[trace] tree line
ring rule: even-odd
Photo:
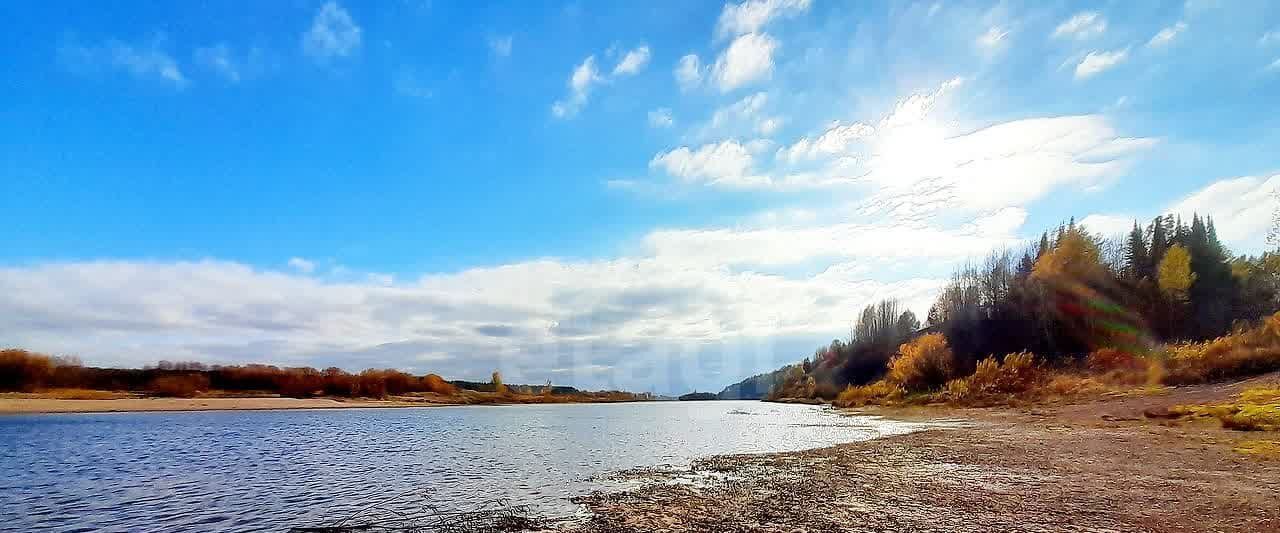
[[[421,393],[431,393],[450,396],[465,390],[503,395],[590,396],[612,399],[639,397],[618,391],[587,393],[573,387],[546,385],[504,385],[500,373],[494,372],[489,382],[447,380],[436,374],[416,375],[393,369],[368,369],[354,374],[333,366],[322,370],[309,367],[281,367],[259,364],[237,365],[208,365],[198,362],[160,361],[157,365],[139,369],[86,367],[75,357],[52,356],[20,349],[2,349],[0,353],[0,391],[20,391],[31,392],[49,389],[80,389],[142,392],[161,396],[190,397],[210,391],[246,394],[272,394],[301,398],[327,396],[331,397],[374,398]]]
[[[864,385],[883,378],[906,341],[936,333],[949,349],[955,375],[972,374],[980,361],[995,354],[1032,353],[1051,366],[1079,364],[1092,351],[1107,347],[1141,355],[1163,344],[1210,339],[1241,330],[1280,310],[1280,254],[1271,251],[1258,256],[1234,255],[1220,242],[1212,218],[1194,215],[1188,223],[1177,216],[1165,215],[1135,226],[1127,234],[1104,239],[1071,220],[1017,251],[997,250],[980,263],[966,265],[955,271],[929,310],[924,324],[893,299],[867,306],[854,321],[849,340],[834,340],[797,364],[779,370],[785,374],[769,394],[773,397],[833,398],[848,385]]]

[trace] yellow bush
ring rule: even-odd
[[[1168,384],[1185,384],[1219,380],[1262,373],[1280,368],[1280,312],[1265,319],[1260,327],[1198,343],[1186,343],[1169,346],[1166,350],[1166,374],[1163,381]]]
[[[880,404],[900,401],[904,394],[902,388],[882,380],[863,386],[849,385],[837,396],[833,403],[836,407],[859,407],[871,404]]]
[[[898,385],[905,390],[911,392],[933,390],[945,384],[952,376],[954,365],[954,356],[944,336],[938,333],[930,333],[900,346],[898,355],[889,362],[888,381]]]
[[[950,381],[946,385],[943,392],[949,400],[958,401],[973,400],[998,395],[1008,395],[1024,393],[1034,389],[1044,382],[1047,374],[1037,362],[1033,354],[1026,352],[1006,354],[1003,363],[997,361],[995,357],[987,357],[978,363],[973,374],[967,377]]]

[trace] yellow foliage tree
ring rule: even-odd
[[[1037,260],[1033,268],[1033,275],[1041,280],[1064,276],[1071,279],[1088,279],[1102,274],[1101,255],[1098,245],[1084,230],[1078,227],[1073,227],[1066,230],[1053,248]]]
[[[507,387],[503,384],[502,377],[498,371],[494,371],[491,377],[491,381],[494,387],[495,392],[499,394],[507,394],[508,391]]]
[[[1175,244],[1166,251],[1157,268],[1157,279],[1160,290],[1169,297],[1180,301],[1185,299],[1188,291],[1197,276],[1191,271],[1190,254],[1185,247]]]

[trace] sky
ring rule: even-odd
[[[479,380],[499,369],[506,381],[672,393],[711,390],[800,359],[847,331],[862,306],[895,297],[922,317],[953,269],[999,248],[1015,248],[1072,216],[1105,237],[1162,213],[1211,215],[1220,236],[1235,253],[1261,253],[1280,187],[1280,4],[1264,1],[1015,2],[767,0],[736,2],[441,2],[419,1],[139,2],[12,1],[0,5],[0,231],[0,344],[75,356],[94,366],[139,366],[165,360],[397,369]]]

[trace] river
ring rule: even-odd
[[[446,508],[465,508],[501,498],[548,516],[572,515],[577,509],[567,498],[605,487],[596,478],[604,473],[635,467],[685,464],[709,455],[800,450],[912,431],[913,425],[875,418],[842,416],[822,407],[741,401],[715,401],[365,409],[20,415],[0,416],[0,523],[1,531],[105,531],[109,532],[284,531],[293,526],[312,525],[350,513],[376,499],[411,490]]]

